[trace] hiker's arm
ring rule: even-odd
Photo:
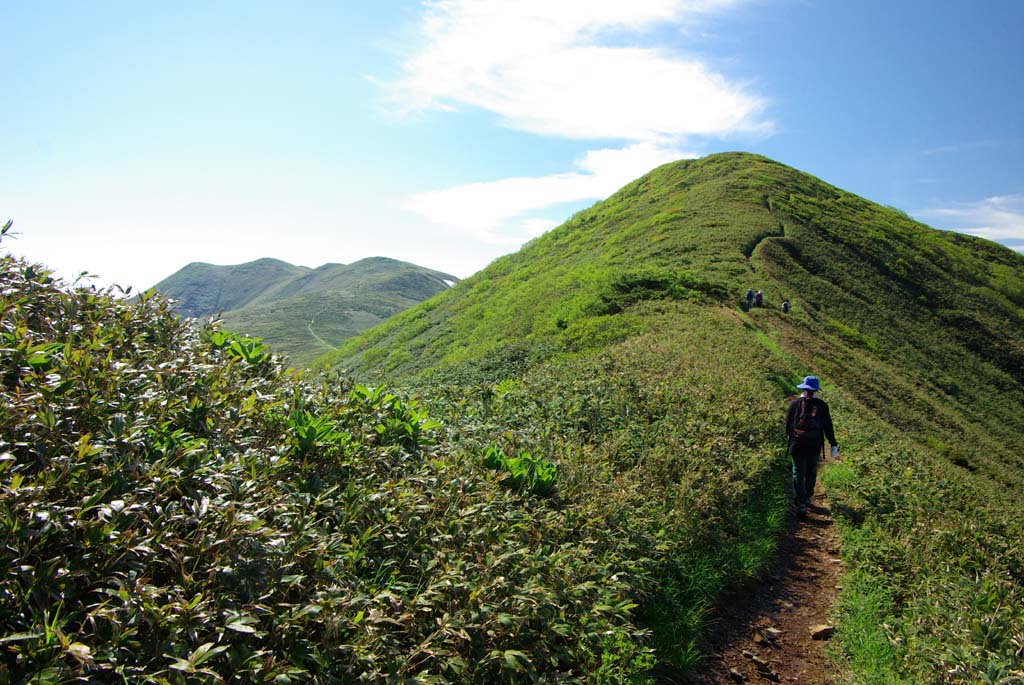
[[[824,432],[829,444],[835,447],[838,445],[835,435],[830,411],[825,404],[824,419]]]

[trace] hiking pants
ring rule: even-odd
[[[819,454],[815,453],[808,455],[792,455],[792,470],[795,500],[797,505],[809,506],[811,497],[814,492]]]

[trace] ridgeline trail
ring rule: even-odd
[[[832,663],[824,647],[834,631],[831,614],[843,572],[839,541],[828,503],[818,486],[806,519],[792,518],[773,567],[768,570],[760,582],[724,598],[716,608],[712,633],[704,645],[704,652],[709,655],[705,666],[693,682],[708,685],[743,683],[799,683],[803,685],[823,685],[842,682],[840,667]]]

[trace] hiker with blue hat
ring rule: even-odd
[[[806,515],[815,486],[819,455],[823,454],[825,437],[831,445],[831,455],[834,459],[838,454],[838,447],[828,405],[815,395],[820,391],[820,382],[816,376],[806,376],[801,384],[796,387],[802,391],[801,397],[790,404],[786,417],[785,430],[788,441],[788,452],[792,459],[792,468],[795,500],[798,514],[802,519]]]

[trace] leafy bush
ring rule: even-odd
[[[517,489],[543,496],[551,496],[555,491],[557,476],[557,465],[551,461],[535,457],[528,452],[524,451],[513,457],[508,457],[496,446],[492,445],[488,447],[483,456],[483,463],[490,468],[503,471],[508,473],[507,483]]]
[[[683,300],[697,297],[698,293],[694,287],[699,282],[692,274],[650,268],[641,271],[621,273],[613,279],[607,292],[601,294],[599,303],[594,307],[594,314],[616,314],[639,302],[647,300],[674,299]]]
[[[0,678],[61,683],[72,679],[174,682],[236,680],[256,682],[385,680],[481,682],[512,679],[577,681],[603,668],[610,678],[647,653],[624,598],[628,585],[612,562],[581,553],[561,532],[561,515],[548,507],[525,509],[475,462],[436,440],[439,427],[412,398],[336,381],[315,384],[285,372],[280,361],[250,341],[182,321],[157,297],[131,302],[94,289],[66,289],[41,268],[5,256],[0,264],[2,399],[0,417],[0,555],[5,573],[0,580]]]

